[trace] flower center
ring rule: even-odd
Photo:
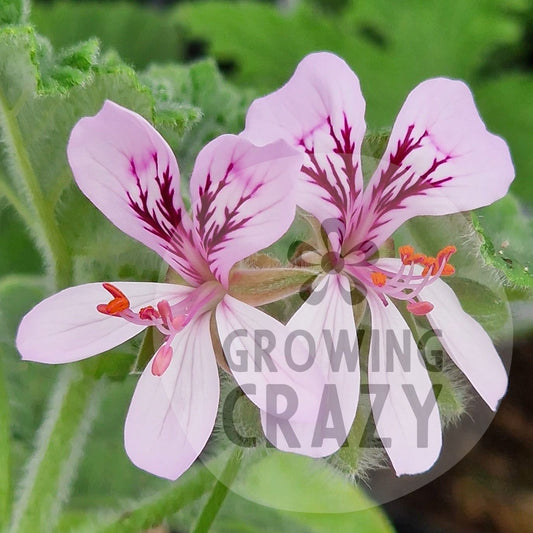
[[[321,266],[323,270],[327,273],[331,271],[334,271],[338,273],[342,272],[344,268],[344,260],[339,253],[333,251],[329,251],[322,256],[321,262]]]
[[[370,279],[374,290],[379,294],[407,301],[407,310],[414,315],[425,315],[432,311],[434,306],[429,302],[421,300],[418,297],[423,288],[432,283],[441,276],[448,276],[454,274],[455,268],[448,261],[452,254],[456,252],[456,247],[449,245],[439,251],[436,257],[427,256],[416,252],[412,246],[406,245],[398,248],[402,266],[398,272],[393,272],[381,267],[371,266]]]
[[[223,296],[224,290],[218,282],[209,281],[196,288],[178,302],[171,305],[168,300],[162,299],[155,304],[140,308],[138,312],[133,311],[130,306],[130,301],[122,291],[112,284],[104,282],[103,287],[114,297],[109,303],[97,305],[97,310],[101,313],[121,318],[133,324],[156,327],[166,338],[164,343],[157,352],[152,364],[152,373],[157,376],[161,376],[167,369],[171,361],[173,353],[171,343],[177,333],[184,329],[195,316],[213,309]]]

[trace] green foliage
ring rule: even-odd
[[[511,188],[520,200],[530,207],[533,207],[533,159],[531,155],[531,137],[530,133],[533,129],[533,77],[529,74],[509,74],[500,76],[481,85],[476,91],[477,100],[482,116],[485,120],[489,129],[504,137],[509,144],[514,162],[517,176]],[[505,223],[514,224],[510,218]]]
[[[104,50],[115,49],[126,62],[134,64],[138,68],[142,68],[153,62],[162,62],[176,60],[182,56],[182,44],[178,33],[164,11],[159,11],[125,2],[110,2],[106,4],[99,2],[70,2],[61,1],[46,4],[34,3],[30,19],[40,33],[48,38],[56,48],[70,47],[85,39],[89,39],[96,36],[101,40]]]
[[[269,4],[246,2],[229,5],[220,1],[205,1],[179,6],[176,10],[176,20],[190,37],[207,43],[207,52],[225,64],[232,66],[231,75],[238,83],[253,86],[264,92],[277,88],[287,80],[302,57],[311,51],[330,50],[342,56],[360,77],[367,104],[367,120],[372,128],[390,125],[405,96],[419,82],[433,76],[444,76],[464,78],[472,82],[494,47],[518,40],[521,26],[504,10],[503,2],[488,0],[477,2],[426,0],[393,3],[382,0],[376,2],[352,0],[346,9],[334,15],[319,15],[304,3],[291,13],[281,13]]]
[[[169,65],[153,65],[141,74],[141,79],[151,90],[155,97],[156,125],[162,134],[176,151],[182,175],[184,196],[188,194],[188,181],[196,155],[207,142],[224,133],[237,133],[243,129],[245,113],[252,98],[251,94],[236,89],[223,80],[213,60],[204,60],[185,66],[173,64]]]
[[[3,0],[0,4],[0,24],[16,24],[25,22],[29,11],[29,0]]]
[[[496,203],[481,210],[473,221],[482,241],[480,251],[485,261],[490,265],[498,269],[503,275],[507,284],[514,288],[520,289],[533,288],[533,265],[531,257],[531,244],[533,240],[533,225],[531,220],[523,211],[517,200],[511,194]]]
[[[254,502],[271,509],[263,509],[263,513],[277,514],[286,520],[284,530],[293,530],[288,524],[294,523],[295,527],[307,531],[319,532],[336,531],[342,532],[357,531],[372,533],[393,531],[384,515],[366,495],[361,488],[356,487],[322,463],[306,457],[272,451],[261,458],[255,457],[235,484],[236,494],[252,497]],[[227,526],[219,531],[230,531]],[[239,520],[234,518],[233,524]]]
[[[4,530],[9,521],[10,514],[11,492],[11,447],[7,444],[11,441],[10,420],[9,397],[7,387],[7,383],[4,368],[4,362],[2,361],[3,353],[0,345],[0,442],[5,444],[0,445],[0,468],[3,473],[0,483],[0,530]]]

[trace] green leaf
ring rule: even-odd
[[[0,278],[0,341],[8,343],[14,344],[16,331],[22,317],[27,311],[41,300],[46,293],[46,286],[45,281],[42,277],[22,274],[13,274]]]
[[[154,65],[141,75],[141,79],[153,92],[156,103],[156,125],[160,131],[176,152],[183,182],[183,194],[187,196],[189,178],[196,156],[206,143],[222,134],[237,133],[243,129],[245,114],[252,95],[237,89],[225,82],[213,61],[206,60],[194,63],[190,66],[170,65]]]
[[[17,24],[26,22],[29,11],[29,0],[3,0],[0,4],[0,25],[5,24]]]
[[[533,159],[531,155],[531,141],[529,133],[533,130],[533,75],[516,73],[503,75],[496,79],[487,81],[479,86],[475,92],[479,109],[489,129],[503,136],[509,144],[516,171],[516,178],[510,188],[522,202],[529,206],[533,206]]]
[[[125,236],[110,224],[81,193],[74,184],[66,158],[66,145],[72,127],[80,117],[96,113],[107,97],[151,119],[153,110],[153,100],[148,90],[139,83],[133,71],[114,57],[99,58],[97,41],[89,41],[57,54],[28,28],[9,28],[0,32],[0,50],[4,49],[0,71],[0,93],[3,113],[6,119],[1,126],[7,148],[4,175],[18,193],[22,202],[28,202],[36,215],[25,221],[45,258],[47,267],[61,276],[60,285],[66,285],[73,280],[88,281],[99,279],[126,279],[142,275],[146,279],[157,279],[160,262],[156,255]],[[70,76],[75,71],[79,76]]]
[[[4,209],[0,208],[0,276],[16,272],[20,273],[35,274],[42,271],[42,261],[24,225],[17,216],[17,212],[11,206],[7,205]]]
[[[171,515],[198,499],[212,487],[214,481],[213,474],[205,467],[193,467],[177,481],[171,484],[167,483],[167,487],[154,494],[126,507],[122,504],[123,509],[119,511],[113,511],[101,512],[97,515],[88,517],[84,522],[80,520],[76,527],[70,527],[65,530],[74,533],[136,533],[161,524],[167,516]]]
[[[463,78],[471,82],[477,79],[477,72],[488,58],[489,53],[498,46],[519,41],[521,25],[504,11],[503,3],[486,0],[475,2],[429,0],[391,3],[385,0],[366,2],[353,0],[348,8],[335,15],[323,13],[319,15],[303,2],[294,12],[284,13],[267,4],[250,2],[231,4],[218,1],[206,1],[180,5],[176,10],[176,19],[191,40],[206,43],[207,51],[222,64],[229,65],[231,78],[243,85],[251,85],[265,92],[277,88],[287,81],[299,61],[308,53],[319,50],[329,50],[342,56],[359,76],[367,103],[367,122],[373,127],[389,126],[408,92],[423,80],[433,76],[445,76]]]
[[[242,85],[252,85],[263,91],[270,90],[279,86],[287,80],[299,60],[307,53],[314,50],[327,49],[341,53],[354,49],[350,56],[355,57],[358,51],[372,52],[371,47],[359,39],[339,30],[338,21],[325,17],[317,17],[314,11],[304,6],[290,14],[282,13],[273,6],[264,3],[244,2],[233,4],[217,1],[208,1],[182,5],[177,8],[175,14],[176,20],[190,38],[203,41],[208,45],[207,52],[222,63],[232,65],[232,78]]]
[[[180,37],[165,10],[157,10],[124,2],[72,2],[59,1],[51,4],[34,3],[31,15],[31,21],[40,33],[48,37],[56,48],[68,47],[82,40],[96,36],[100,39],[105,50],[114,49],[128,62],[132,63],[140,69],[152,62],[166,62],[180,58],[183,54],[183,48]]]
[[[523,211],[517,200],[508,194],[505,198],[479,211],[474,219],[474,226],[481,240],[480,252],[485,262],[495,268],[504,278],[506,283],[513,287],[520,289],[533,288],[533,255],[531,247],[533,240],[533,222]]]
[[[9,398],[6,383],[6,378],[4,370],[5,366],[3,359],[3,351],[0,345],[0,471],[3,473],[0,479],[0,530],[4,530],[8,523],[10,514],[11,496],[11,440]]]
[[[255,460],[237,480],[235,484],[237,493],[252,498],[254,502],[274,509],[283,516],[296,523],[305,526],[316,533],[333,531],[346,532],[359,531],[367,533],[389,532],[394,531],[382,511],[370,499],[361,488],[350,483],[322,463],[304,456],[273,451],[263,457]]]

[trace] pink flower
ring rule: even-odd
[[[395,121],[385,153],[367,186],[363,187],[360,151],[365,131],[364,102],[357,77],[343,60],[328,52],[307,55],[284,87],[250,105],[243,136],[260,146],[281,138],[306,155],[298,180],[297,203],[319,220],[327,236],[320,256],[325,272],[314,292],[290,320],[288,327],[312,332],[317,346],[317,360],[329,377],[331,401],[340,403],[345,437],[355,417],[359,394],[360,369],[357,359],[330,362],[332,337],[357,352],[356,329],[349,294],[352,285],[365,294],[373,319],[368,378],[376,426],[397,474],[412,474],[428,470],[438,457],[442,443],[439,414],[428,373],[406,322],[391,300],[407,301],[407,310],[416,315],[426,315],[433,329],[442,331],[440,339],[445,350],[493,411],[508,386],[506,371],[488,335],[462,308],[455,294],[440,277],[454,272],[448,261],[455,248],[449,245],[433,259],[417,253],[409,246],[400,248],[401,259],[372,260],[373,254],[404,221],[419,215],[443,215],[477,208],[491,203],[505,195],[515,174],[506,142],[486,130],[465,83],[438,77],[421,83],[408,96]],[[343,439],[327,439],[318,447],[314,429],[305,423],[294,425],[301,445],[299,452],[320,457],[335,452]],[[389,361],[391,332],[401,348],[407,343],[408,362],[397,357]],[[423,420],[427,424],[426,439],[417,438],[418,415],[426,399],[431,410]],[[287,443],[277,441],[278,448],[290,449]],[[387,386],[387,398],[379,390]]]
[[[273,384],[289,384],[302,400],[294,418],[309,416],[306,410],[316,411],[312,380],[289,369],[281,349],[289,331],[275,319],[228,294],[229,272],[235,263],[278,240],[290,226],[295,212],[294,177],[302,163],[302,156],[282,140],[260,148],[237,136],[223,135],[210,143],[199,153],[190,182],[192,218],[186,212],[179,192],[180,176],[176,159],[163,138],[140,116],[108,101],[97,115],[81,119],[73,129],[68,147],[68,158],[79,188],[119,229],[156,251],[190,286],[162,283],[137,283],[131,282],[93,283],[66,289],[36,305],[21,321],[16,342],[23,359],[46,363],[64,363],[83,359],[115,347],[150,326],[158,328],[166,339],[142,374],[135,391],[125,425],[125,450],[138,467],[160,476],[176,479],[190,466],[202,450],[214,426],[219,401],[219,376],[210,334],[210,322],[213,317],[221,341],[239,330],[231,346],[249,359],[232,374],[261,409],[267,409],[267,388]],[[274,334],[278,346],[267,352],[257,345],[253,332],[261,328]],[[258,354],[270,363],[261,366]]]

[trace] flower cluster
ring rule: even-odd
[[[454,274],[452,242],[431,258],[407,245],[398,248],[399,258],[382,258],[376,253],[403,222],[418,215],[443,215],[486,206],[505,195],[515,174],[505,141],[487,131],[463,82],[441,78],[420,83],[409,95],[394,124],[382,159],[364,187],[360,150],[365,133],[364,102],[357,77],[343,60],[327,52],[306,56],[285,87],[252,103],[241,135],[224,135],[212,141],[199,153],[190,179],[190,215],[179,193],[180,177],[177,161],[167,144],[144,118],[109,101],[96,116],[81,119],[72,130],[67,154],[76,182],[88,199],[119,229],[157,252],[182,279],[182,284],[115,281],[74,286],[44,300],[25,316],[18,331],[17,346],[24,359],[46,363],[64,363],[83,359],[111,349],[151,326],[158,329],[164,340],[139,379],[125,423],[125,447],[130,458],[139,468],[175,480],[194,462],[206,444],[215,423],[219,399],[218,360],[260,410],[264,434],[279,449],[321,458],[335,453],[347,438],[356,414],[360,391],[359,349],[351,295],[355,290],[365,296],[372,322],[368,379],[376,427],[397,474],[415,474],[429,469],[439,456],[442,439],[439,412],[430,378],[404,315],[426,316],[448,354],[493,411],[507,387],[507,373],[488,335],[463,309],[449,285],[440,278]],[[316,219],[320,232],[311,250],[302,255],[314,278],[313,291],[285,325],[250,302],[237,287],[242,261],[279,240],[292,224],[298,206]],[[404,357],[390,357],[388,333],[408,341]],[[418,425],[422,409],[427,433],[421,443]],[[223,348],[223,359],[216,353],[219,342]],[[387,395],[378,393],[386,385]]]

